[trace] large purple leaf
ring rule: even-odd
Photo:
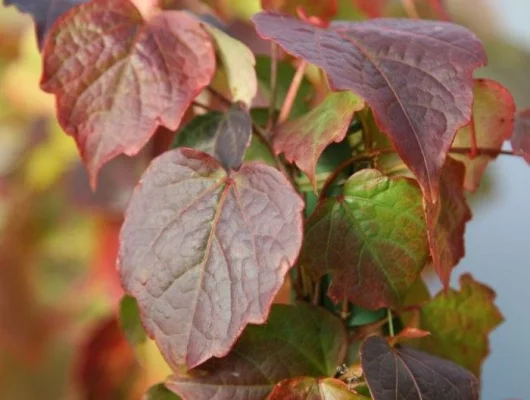
[[[72,10],[51,30],[44,49],[44,69],[41,86],[46,91],[57,95],[58,120],[64,129],[75,138],[90,175],[94,187],[97,174],[101,166],[121,153],[135,156],[161,124],[172,130],[177,129],[187,108],[195,97],[210,81],[215,68],[215,60],[212,42],[198,21],[186,13],[179,11],[165,11],[156,13],[145,19],[135,5],[128,0],[93,0]]]
[[[263,323],[266,319],[271,302],[283,283],[284,276],[297,257],[302,241],[302,216],[303,202],[283,175],[274,168],[258,163],[244,164],[239,171],[227,173],[219,163],[208,154],[187,148],[180,148],[166,153],[155,160],[145,174],[130,203],[122,230],[119,260],[119,272],[124,287],[128,293],[137,298],[146,330],[156,341],[167,361],[175,368],[185,362],[191,368],[214,356],[224,356],[248,323]]]
[[[436,399],[453,400],[478,400],[478,383],[475,376],[463,368],[451,362],[411,348],[403,347],[390,347],[386,340],[379,336],[371,336],[363,344],[360,351],[362,368],[371,393],[375,400],[432,400]]]
[[[327,73],[332,87],[336,90],[350,90],[363,97],[372,108],[378,125],[391,139],[400,155],[417,178],[426,197],[433,202],[438,196],[438,182],[447,153],[458,129],[470,121],[473,96],[473,86],[472,73],[474,69],[485,64],[486,58],[481,42],[468,30],[451,23],[402,19],[379,19],[362,22],[333,22],[326,30],[291,17],[272,12],[262,12],[252,17],[259,34],[276,42],[288,52],[320,67]]]
[[[305,303],[299,303],[294,306],[290,305],[273,305],[267,324],[259,326],[248,326],[228,355],[221,359],[213,359],[187,373],[178,373],[169,379],[166,385],[185,399],[202,400],[263,400],[277,383],[285,379],[300,376],[317,377],[334,375],[337,366],[343,362],[347,346],[346,332],[339,318],[324,310]]]
[[[53,24],[59,17],[70,9],[77,5],[87,2],[89,0],[4,0],[4,5],[15,5],[20,11],[31,15],[35,22],[38,42],[41,48],[46,36]]]

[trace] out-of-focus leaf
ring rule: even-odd
[[[446,156],[457,130],[470,121],[473,96],[472,70],[485,64],[486,56],[481,43],[472,32],[460,26],[443,22],[397,19],[380,19],[361,22],[333,22],[326,30],[295,18],[272,12],[261,12],[252,18],[260,35],[277,43],[288,52],[320,67],[327,73],[331,87],[335,90],[350,90],[362,97],[372,108],[378,125],[390,138],[401,157],[417,178],[426,198],[433,203],[438,198],[440,175]],[[424,82],[420,86],[414,82]],[[408,46],[402,45],[405,40]]]
[[[249,325],[232,349],[225,358],[211,360],[188,373],[177,374],[168,381],[167,386],[186,399],[207,400],[214,398],[218,400],[231,400],[236,399],[261,400],[270,392],[276,383],[293,376],[305,376],[316,377],[333,375],[337,366],[343,361],[346,348],[346,333],[340,320],[324,310],[305,303],[299,303],[294,306],[282,305],[273,305],[267,324],[259,326]]]
[[[347,299],[353,303],[372,310],[384,307],[399,308],[407,291],[418,277],[427,260],[428,254],[428,243],[422,208],[421,192],[415,182],[406,178],[391,179],[372,169],[365,169],[353,175],[344,185],[343,194],[336,198],[326,199],[320,203],[306,223],[304,242],[299,262],[315,281],[328,272],[332,272],[332,282],[329,292],[330,297],[337,302]]]
[[[196,366],[213,356],[225,356],[247,323],[262,323],[266,320],[271,302],[283,283],[285,275],[294,262],[301,246],[303,202],[283,175],[274,168],[258,163],[245,164],[236,172],[227,173],[216,160],[207,154],[187,148],[180,148],[166,153],[155,160],[143,177],[130,203],[121,235],[119,270],[122,283],[127,292],[138,300],[144,324],[149,334],[154,338],[171,366],[175,368],[185,362],[190,367]]]
[[[316,175],[316,168],[319,157],[327,146],[333,142],[339,142],[344,139],[355,111],[358,111],[364,107],[364,103],[361,99],[350,92],[332,93],[319,105],[306,114],[299,118],[280,125],[276,130],[273,137],[273,144],[276,154],[283,153],[289,162],[295,162],[300,169],[309,177],[315,191],[317,190]]]
[[[328,21],[336,15],[338,11],[338,5],[337,0],[261,0],[262,9],[267,10],[273,10],[292,15],[297,16],[299,10],[309,17],[315,16],[325,21]]]
[[[491,288],[474,280],[469,274],[463,274],[460,279],[460,290],[449,289],[445,292],[441,291],[428,303],[422,307],[420,314],[420,327],[431,332],[431,336],[421,339],[421,348],[428,352],[451,360],[479,376],[482,363],[489,353],[489,343],[488,336],[503,320],[503,316],[494,304],[495,294]]]
[[[466,370],[451,362],[411,348],[403,347],[391,347],[383,337],[373,336],[366,339],[361,348],[361,360],[363,371],[373,398],[377,400],[406,400],[439,399],[442,395],[444,400],[478,400],[478,383],[476,377]]]
[[[45,91],[56,94],[59,120],[64,130],[75,138],[90,175],[91,185],[95,186],[98,170],[107,162],[120,154],[136,155],[160,125],[176,131],[187,108],[192,101],[211,80],[215,67],[215,60],[212,42],[198,21],[186,13],[179,11],[166,11],[158,13],[146,20],[129,0],[94,0],[75,8],[51,30],[44,51],[44,69],[41,86]],[[173,65],[168,71],[167,65]]]
[[[364,400],[369,398],[354,393],[350,391],[345,383],[339,380],[331,378],[320,378],[300,377],[285,380],[277,384],[267,399],[268,400]]]
[[[465,166],[460,162],[448,157],[441,176],[440,185],[440,198],[436,205],[424,200],[425,216],[431,253],[435,270],[445,288],[449,286],[451,271],[464,255],[464,240],[465,224],[473,217],[464,195],[463,186],[465,174]]]
[[[526,109],[518,113],[516,121],[515,130],[512,138],[511,143],[514,153],[518,154],[524,158],[529,165],[530,163],[530,109]]]
[[[473,144],[471,139],[472,131],[471,123],[474,127],[474,132],[476,139],[476,145],[481,148],[496,150],[500,150],[504,141],[510,138],[514,129],[515,107],[514,100],[506,88],[497,82],[489,79],[475,79],[473,110],[473,117],[470,125],[459,130],[451,147],[467,147],[471,148]],[[479,184],[488,164],[494,157],[483,155],[478,155],[472,159],[467,155],[452,153],[451,157],[464,163],[466,170],[464,184],[465,190],[475,191]]]

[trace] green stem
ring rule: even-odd
[[[388,308],[387,311],[387,319],[389,327],[389,333],[391,337],[393,337],[395,336],[394,331],[393,321],[392,312],[390,308]]]

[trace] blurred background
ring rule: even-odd
[[[136,356],[122,335],[115,317],[122,293],[115,271],[115,262],[122,214],[132,190],[147,162],[149,149],[134,158],[118,158],[103,169],[97,191],[92,193],[73,140],[62,132],[55,119],[54,98],[39,89],[40,61],[31,20],[13,8],[0,5],[0,398],[6,400],[137,399],[150,384],[163,380],[169,371],[151,341]],[[493,287],[497,293],[497,304],[507,320],[491,335],[491,355],[484,364],[482,379],[482,400],[530,398],[530,344],[530,289],[530,168],[518,157],[500,157],[491,167],[479,191],[470,197],[475,217],[466,227],[466,256],[452,275],[456,287],[460,273],[471,272],[475,278]],[[519,109],[530,106],[530,0],[448,0],[449,11],[454,20],[470,28],[484,40],[491,63],[476,74],[497,79],[512,92]],[[243,17],[257,8],[257,0],[222,0]],[[439,289],[433,282],[432,291]]]

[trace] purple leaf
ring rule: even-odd
[[[472,71],[486,63],[486,56],[480,42],[469,30],[451,23],[401,19],[379,19],[362,22],[334,22],[325,30],[295,18],[272,12],[262,12],[252,17],[259,34],[278,43],[286,51],[320,67],[327,73],[332,87],[336,90],[350,90],[364,98],[373,109],[378,127],[389,136],[401,157],[416,176],[427,199],[431,201],[437,200],[439,188],[438,182],[447,153],[458,129],[470,121],[473,96]]]
[[[523,157],[529,165],[530,163],[530,109],[526,109],[518,113],[516,120],[515,128],[511,142],[514,153],[519,155]]]
[[[258,163],[244,164],[239,171],[227,173],[217,161],[206,153],[186,148],[181,148],[166,153],[153,161],[132,197],[121,234],[119,272],[124,289],[137,299],[147,332],[154,338],[168,362],[175,369],[184,362],[191,368],[214,356],[224,356],[248,323],[260,324],[266,320],[272,300],[281,287],[285,275],[294,262],[301,246],[303,202],[283,175],[274,168]]]

